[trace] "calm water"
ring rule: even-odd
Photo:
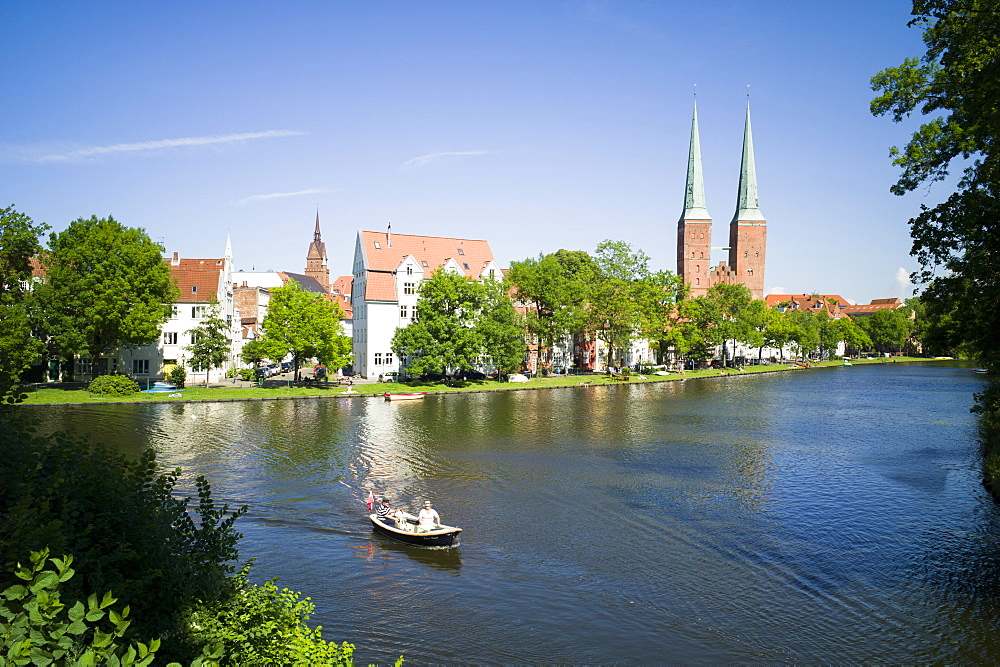
[[[403,404],[370,399],[58,408],[43,412],[50,427],[81,426],[126,451],[155,446],[164,465],[211,477],[217,498],[252,507],[241,521],[243,558],[257,557],[256,578],[281,577],[281,584],[312,596],[326,638],[357,643],[360,661],[388,661],[402,653],[412,662],[997,662],[1000,644],[995,628],[1000,602],[1000,512],[981,488],[973,417],[968,411],[982,379],[962,368],[901,365],[858,367],[659,384],[435,397]],[[464,527],[463,545],[455,550],[420,550],[372,535],[360,498],[367,484],[411,505],[430,497],[444,520]]]

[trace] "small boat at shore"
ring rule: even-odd
[[[385,400],[390,401],[410,400],[421,399],[425,397],[427,392],[394,393],[383,393]]]
[[[399,526],[392,517],[380,518],[375,514],[370,514],[369,518],[376,532],[401,542],[413,545],[429,547],[447,547],[458,546],[458,539],[462,529],[457,527],[442,525],[439,529],[423,532],[417,532],[417,517],[403,512],[403,520]]]

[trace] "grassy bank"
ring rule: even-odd
[[[28,393],[24,405],[60,404],[102,404],[119,402],[138,403],[152,403],[197,401],[272,400],[381,395],[386,392],[413,392],[446,393],[477,391],[503,391],[582,386],[616,385],[684,380],[698,378],[717,378],[760,373],[790,371],[801,372],[819,368],[841,366],[840,360],[812,364],[807,368],[793,365],[779,364],[764,366],[749,366],[740,371],[734,369],[691,371],[664,376],[648,375],[644,379],[633,373],[627,381],[615,380],[605,375],[591,374],[535,378],[526,383],[500,383],[493,381],[470,381],[448,386],[440,382],[429,382],[355,384],[348,395],[348,386],[332,386],[298,387],[289,385],[268,387],[190,386],[179,392],[147,394],[141,393],[123,397],[93,394],[85,390],[40,387]],[[897,357],[892,359],[852,360],[855,365],[928,360],[908,357]],[[1000,458],[998,458],[998,472],[1000,472]],[[172,393],[181,395],[172,397]]]

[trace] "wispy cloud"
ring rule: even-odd
[[[296,136],[304,136],[305,132],[289,130],[268,130],[268,131],[196,137],[189,137],[170,139],[164,139],[132,143],[124,143],[102,146],[92,146],[61,153],[43,155],[35,159],[36,162],[61,162],[124,153],[136,153],[153,152],[166,149],[238,143],[261,139]]]
[[[301,196],[306,195],[328,193],[336,191],[332,189],[307,189],[300,191],[264,194],[254,195],[238,201],[235,203],[243,204],[280,198]]]
[[[420,167],[440,160],[447,157],[464,156],[484,155],[497,153],[500,151],[474,150],[468,151],[453,151],[433,153],[423,155],[412,158],[402,163],[402,167]]]

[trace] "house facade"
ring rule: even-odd
[[[390,347],[397,328],[405,327],[418,317],[418,295],[420,283],[439,268],[476,280],[491,278],[501,280],[502,276],[486,240],[478,240],[394,234],[387,232],[359,231],[357,235],[353,268],[353,283],[350,290],[353,315],[352,347],[354,356],[354,371],[366,378],[400,370],[399,361]]]

